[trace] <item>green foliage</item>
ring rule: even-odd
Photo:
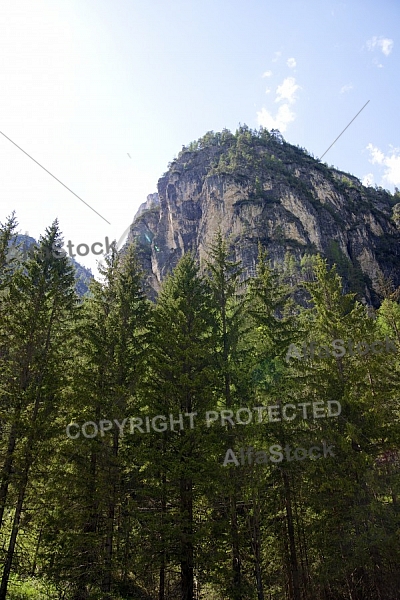
[[[331,266],[336,265],[337,271],[348,283],[348,287],[346,291],[351,290],[357,293],[357,294],[360,299],[364,296],[366,283],[365,278],[360,266],[356,266],[345,256],[336,240],[330,240],[326,253],[328,261]]]
[[[31,578],[20,579],[15,576],[11,576],[8,594],[9,600],[55,600],[61,597],[55,587],[49,583],[46,583],[43,579]]]
[[[398,203],[393,206],[392,215],[392,219],[397,226],[400,227],[400,203]],[[398,192],[397,195],[399,195]]]
[[[10,600],[148,600],[155,598],[190,600],[197,598],[233,600],[317,600],[354,598],[392,600],[398,597],[400,461],[400,317],[399,294],[391,279],[380,278],[381,305],[376,311],[357,302],[355,293],[344,294],[342,275],[356,277],[336,241],[329,243],[329,259],[306,253],[299,262],[288,252],[281,267],[274,268],[260,244],[255,276],[246,282],[230,241],[218,231],[201,271],[192,255],[185,254],[152,305],[144,297],[137,249],[133,244],[122,257],[113,249],[102,272],[103,280],[92,282],[91,293],[81,303],[74,292],[74,275],[68,259],[54,258],[47,250],[62,239],[56,222],[47,230],[30,257],[7,260],[16,225],[14,215],[0,229],[0,284],[10,289],[0,300],[0,559]],[[334,418],[263,419],[246,424],[217,422],[206,428],[205,411],[231,411],[235,421],[238,410],[264,406],[302,408],[331,401],[341,404],[341,413]],[[227,449],[266,449],[273,444],[307,448],[325,443],[334,445],[335,457],[222,466]],[[184,428],[130,432],[129,419],[163,416],[197,413],[192,429],[186,415]],[[68,422],[127,420],[124,436],[115,428],[91,438],[70,439],[65,433]],[[252,147],[254,132],[243,126],[235,134],[207,135],[201,144],[230,144],[240,149],[235,155],[259,157]],[[279,163],[279,149],[287,143],[277,133],[262,131],[256,136],[261,147],[271,147],[270,161]],[[359,343],[372,344],[387,337],[391,345],[381,353],[349,351]],[[347,344],[345,353],[337,355],[324,351],[336,339]],[[260,172],[254,175],[254,195],[264,193]],[[301,357],[286,357],[291,343],[298,347]],[[318,349],[314,356],[301,354],[312,344]]]

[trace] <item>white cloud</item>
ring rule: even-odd
[[[383,181],[388,184],[396,186],[400,184],[400,148],[392,148],[390,152],[386,155],[378,148],[371,143],[369,143],[366,148],[370,153],[370,160],[371,164],[376,164],[384,168]]]
[[[386,57],[392,52],[394,42],[392,39],[388,38],[374,36],[369,40],[367,41],[367,45],[368,49],[372,51],[374,48],[378,47]]]
[[[385,157],[385,165],[387,168],[385,172],[384,177],[388,183],[394,185],[398,186],[400,183],[400,152],[397,148],[390,157]]]
[[[380,40],[379,45],[384,55],[387,56],[390,54],[393,48],[394,43],[392,39],[386,39],[388,38]]]
[[[274,59],[273,57],[272,62],[277,62],[282,53],[280,51],[276,51],[274,54]]]
[[[272,76],[272,71],[270,70],[266,71],[265,71],[262,76],[264,79],[264,77],[268,77]]]
[[[296,99],[295,95],[296,91],[301,88],[296,83],[295,78],[291,77],[287,77],[289,78],[285,78],[281,85],[277,87],[276,91],[277,95],[275,102],[278,102],[282,100],[287,100],[290,104],[294,103]]]
[[[258,124],[270,130],[273,129],[278,129],[281,133],[285,132],[289,124],[295,120],[296,115],[291,109],[290,105],[296,102],[296,91],[301,88],[296,83],[295,78],[291,77],[287,77],[283,81],[276,89],[276,93],[275,102],[285,101],[279,106],[275,114],[264,107],[257,114]],[[268,87],[266,90],[266,94],[268,94],[272,91]]]
[[[375,147],[370,143],[369,143],[366,148],[370,153],[370,157],[369,161],[373,164],[385,165],[384,164],[385,157],[384,154],[376,147]]]
[[[351,90],[353,89],[353,85],[350,83],[345,85],[340,89],[340,94],[346,93]]]
[[[268,111],[264,108],[259,112],[257,112],[257,116],[258,124],[268,129],[269,130],[274,129],[278,129],[282,133],[286,131],[287,125],[295,119],[295,113],[290,110],[289,104],[282,104],[279,108],[277,112],[275,117]]]
[[[374,175],[371,173],[369,173],[365,175],[362,180],[362,185],[367,186],[365,187],[370,187],[374,185]]]
[[[296,60],[292,57],[287,60],[287,65],[289,68],[293,68],[296,67]]]

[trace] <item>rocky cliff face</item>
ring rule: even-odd
[[[393,195],[384,190],[364,187],[357,178],[329,167],[312,158],[305,150],[286,143],[278,132],[254,132],[245,127],[240,128],[235,135],[226,130],[221,133],[210,133],[181,151],[158,182],[158,194],[151,194],[135,216],[129,236],[137,240],[143,265],[151,288],[157,293],[162,281],[184,253],[190,250],[201,260],[206,257],[208,248],[218,228],[229,238],[235,258],[242,261],[248,274],[253,275],[256,263],[258,242],[265,246],[273,263],[283,263],[288,253],[300,260],[303,255],[319,252],[338,265],[349,289],[356,291],[368,301],[377,301],[374,291],[378,274],[393,278],[395,285],[400,285],[400,253],[399,194]]]

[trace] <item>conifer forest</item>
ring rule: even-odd
[[[85,296],[76,294],[73,265],[61,251],[63,237],[57,220],[48,227],[29,256],[13,253],[18,223],[13,213],[0,228],[0,600],[397,600],[400,596],[400,292],[388,278],[380,281],[380,305],[373,308],[345,290],[336,268],[320,255],[305,254],[299,262],[289,255],[281,265],[273,264],[261,243],[254,277],[245,278],[242,264],[233,259],[229,240],[219,232],[209,246],[207,259],[199,263],[189,251],[165,280],[155,301],[149,301],[134,242],[121,253],[112,246],[99,281],[93,279]]]

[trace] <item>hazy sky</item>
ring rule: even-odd
[[[37,238],[57,216],[65,239],[76,245],[120,238],[147,195],[157,190],[157,181],[181,147],[210,130],[235,129],[239,123],[279,129],[289,143],[298,144],[319,157],[369,99],[370,103],[322,160],[365,180],[391,190],[400,185],[399,50],[400,3],[396,0],[357,0],[345,2],[318,0],[212,0],[2,0],[0,11],[0,131],[17,143],[110,222],[105,222],[0,135],[0,222],[15,208],[21,232]],[[77,258],[84,265],[95,268],[95,256]]]

